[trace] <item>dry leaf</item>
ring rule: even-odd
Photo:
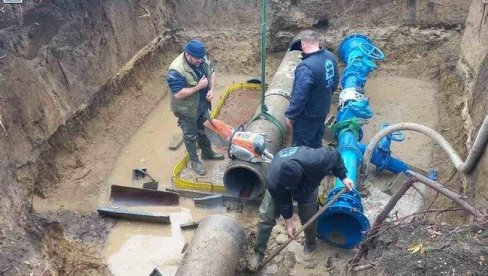
[[[421,243],[411,246],[406,250],[411,251],[411,254],[418,252],[423,256],[427,250],[427,248]]]

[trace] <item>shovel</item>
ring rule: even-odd
[[[295,236],[296,237],[289,237],[287,241],[281,245],[272,252],[270,254],[267,258],[265,258],[258,268],[256,272],[262,269],[275,257],[292,241],[302,232],[308,227],[335,202],[339,199],[339,197],[347,191],[347,188],[344,188],[341,190],[328,201],[327,204],[323,207],[311,218],[300,228],[296,231]]]

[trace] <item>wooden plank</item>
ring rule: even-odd
[[[108,207],[99,207],[97,210],[100,215],[103,215],[118,218],[148,222],[151,222],[165,224],[170,224],[170,215],[164,215],[154,214],[149,212],[137,211],[123,209]]]
[[[169,145],[169,149],[171,150],[175,150],[178,149],[183,142],[183,137],[182,133],[178,133],[173,136],[172,140]]]

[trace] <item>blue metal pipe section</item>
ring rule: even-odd
[[[384,59],[384,54],[368,37],[361,34],[352,34],[344,39],[339,48],[339,57],[347,65],[342,74],[341,84],[343,89],[339,97],[338,111],[333,129],[338,139],[338,148],[348,172],[347,176],[356,183],[358,172],[358,166],[361,162],[364,150],[364,146],[358,142],[362,140],[362,126],[373,114],[368,100],[364,95],[364,88],[368,75],[377,68],[376,62]],[[324,214],[319,217],[318,224],[318,237],[339,248],[351,249],[360,243],[370,226],[369,221],[363,213],[360,194],[355,190],[343,194]],[[383,164],[382,169],[391,168],[400,169],[402,164],[397,164],[396,159],[391,158],[389,148],[392,137],[381,145],[389,151],[379,150],[375,157]],[[335,187],[328,194],[329,199],[345,186],[339,179],[336,179]]]
[[[408,170],[412,170],[412,167],[406,163],[396,158],[391,156],[391,150],[386,151],[378,148],[376,148],[373,153],[370,163],[375,164],[377,171],[381,171],[386,170],[396,174]],[[358,147],[363,155],[367,146],[366,144],[358,143]]]

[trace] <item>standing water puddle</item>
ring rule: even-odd
[[[128,221],[119,221],[116,226],[112,231],[105,250],[108,265],[111,271],[115,275],[149,275],[155,267],[164,275],[171,275],[175,274],[182,257],[182,251],[185,245],[193,237],[193,231],[180,230],[180,224],[182,224],[202,219],[211,213],[215,213],[221,210],[210,210],[195,208],[191,199],[180,199],[180,207],[154,207],[150,208],[144,207],[130,209],[170,215],[171,221],[171,225],[161,225],[149,223],[144,223]]]
[[[222,209],[207,209],[195,208],[192,199],[180,198],[180,206],[172,207],[147,207],[131,208],[132,210],[147,211],[155,213],[170,215],[171,225],[165,225],[119,220],[111,232],[104,251],[106,261],[113,275],[149,275],[155,267],[164,275],[174,275],[182,258],[182,248],[191,240],[194,230],[180,230],[180,224],[198,221],[211,214],[226,212]],[[109,185],[120,185],[142,188],[142,183],[150,180],[148,179],[132,181],[132,168],[145,168],[159,183],[159,189],[170,186],[173,167],[183,156],[185,151],[183,145],[176,151],[169,150],[168,146],[175,135],[181,132],[177,125],[176,119],[169,109],[169,100],[167,95],[148,116],[145,122],[134,134],[129,141],[121,151],[115,163],[108,181]],[[236,82],[241,82],[247,80],[248,76],[217,76],[217,92],[222,93],[226,87]],[[107,186],[103,190],[99,200],[100,206],[107,205],[111,187]],[[213,101],[215,105],[220,95],[216,95]]]

